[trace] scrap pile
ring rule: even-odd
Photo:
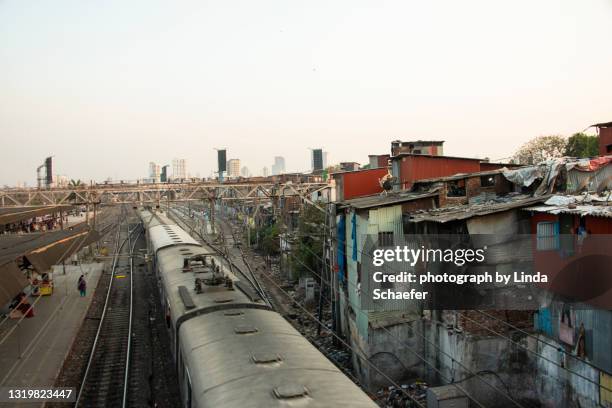
[[[389,408],[416,408],[420,406],[424,407],[427,406],[426,399],[428,384],[422,381],[418,380],[409,384],[402,384],[400,388],[393,386],[382,388],[378,390],[375,397],[375,401],[380,407]]]

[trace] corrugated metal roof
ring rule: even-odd
[[[66,211],[72,209],[73,205],[53,205],[49,206],[39,206],[17,207],[6,207],[0,208],[0,224],[8,224],[30,219],[36,217],[54,213],[61,211]]]
[[[540,212],[554,214],[578,214],[582,216],[588,215],[608,218],[612,218],[612,206],[607,204],[611,203],[612,195],[583,194],[581,195],[555,195],[549,198],[543,205],[524,208],[523,210],[528,211]]]
[[[357,209],[365,209],[369,208],[400,204],[406,202],[439,195],[437,189],[424,193],[416,193],[404,192],[398,193],[394,192],[384,195],[377,194],[343,201],[338,204],[338,208],[342,208],[351,207]]]
[[[481,162],[484,160],[482,159],[477,158],[459,157],[455,156],[437,155],[422,154],[410,153],[400,153],[398,154],[390,157],[391,160],[395,160],[400,158],[409,156],[424,157],[428,157],[438,159],[455,159],[468,160]]]
[[[365,172],[370,171],[384,169],[388,169],[385,167],[372,167],[374,168],[369,168],[354,170],[349,171],[341,170],[334,172],[330,173],[331,177],[332,176],[344,174],[350,173],[348,174],[354,173]]]
[[[558,205],[552,206],[548,205],[536,206],[525,208],[522,210],[554,214],[577,214],[581,216],[586,216],[586,215],[599,217],[612,218],[612,206],[608,206],[585,204],[577,205],[574,209],[567,206]]]
[[[505,168],[498,169],[478,172],[468,173],[460,173],[450,176],[436,178],[422,179],[414,181],[414,184],[427,183],[440,182],[458,180],[472,177],[476,177],[501,174],[502,172],[508,170]]]
[[[545,201],[549,196],[531,197],[520,196],[511,198],[498,198],[505,201],[492,202],[481,204],[466,205],[429,210],[425,212],[417,212],[412,214],[410,218],[410,222],[418,222],[429,221],[441,223],[458,220],[468,219],[473,217],[496,213],[531,205]]]
[[[61,245],[77,237],[82,237],[90,232],[89,227],[85,224],[77,224],[74,228],[63,230],[58,230],[34,233],[22,234],[8,234],[0,235],[0,264],[13,260],[21,256],[35,252],[39,253],[43,250],[57,245]],[[83,245],[78,245],[79,249]]]
[[[590,126],[593,127],[602,127],[606,128],[608,127],[612,127],[612,122],[607,122],[603,123],[600,123],[592,125]]]
[[[16,264],[19,257],[25,256],[38,272],[47,271],[52,265],[57,264],[90,243],[99,239],[100,235],[97,231],[91,229],[85,224],[80,224],[69,230],[50,231],[42,233],[18,234],[7,234],[0,236],[0,305],[4,304],[10,300],[29,284],[23,273]]]
[[[3,306],[10,302],[16,295],[29,285],[30,283],[14,261],[12,261],[0,266],[0,275],[1,279],[0,290],[0,305]]]

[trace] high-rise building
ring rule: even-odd
[[[172,178],[175,179],[186,179],[187,177],[187,170],[186,159],[178,159],[176,158],[172,160],[172,167],[173,173]]]
[[[56,175],[55,178],[55,187],[60,187],[64,188],[69,186],[70,181],[67,175]]]
[[[274,163],[272,166],[272,175],[277,175],[285,173],[285,161],[284,157],[280,156],[275,156],[274,159]]]
[[[323,150],[321,149],[312,149],[312,157],[311,161],[312,167],[313,172],[322,171],[324,167],[324,159]]]
[[[243,166],[240,172],[242,177],[246,178],[251,177],[251,174],[248,168],[249,167]]]
[[[168,169],[169,165],[165,165],[161,167],[160,181],[163,183],[168,182]]]
[[[160,182],[161,170],[161,166],[153,162],[149,162],[149,177],[150,181],[155,183]]]
[[[49,157],[45,159],[46,179],[45,178],[46,186],[47,188],[51,187],[53,183],[53,157]]]
[[[231,159],[227,161],[227,167],[228,177],[239,177],[240,175],[240,160],[238,159]]]
[[[270,171],[269,171],[268,167],[264,167],[262,171],[264,177],[268,177],[270,175]]]

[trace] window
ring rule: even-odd
[[[537,225],[537,250],[540,251],[555,250],[559,248],[559,226],[557,222],[539,222]]]
[[[393,244],[393,232],[379,232],[378,235],[378,245],[379,247],[392,246]]]
[[[495,175],[490,175],[488,176],[482,176],[480,177],[481,187],[490,187],[495,186],[496,182],[496,178]]]
[[[447,197],[466,197],[465,180],[461,179],[463,180],[450,181],[448,182],[447,187]]]

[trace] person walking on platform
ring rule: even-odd
[[[85,275],[81,275],[78,281],[78,289],[80,293],[81,298],[82,297],[86,296],[86,282],[84,276]]]

